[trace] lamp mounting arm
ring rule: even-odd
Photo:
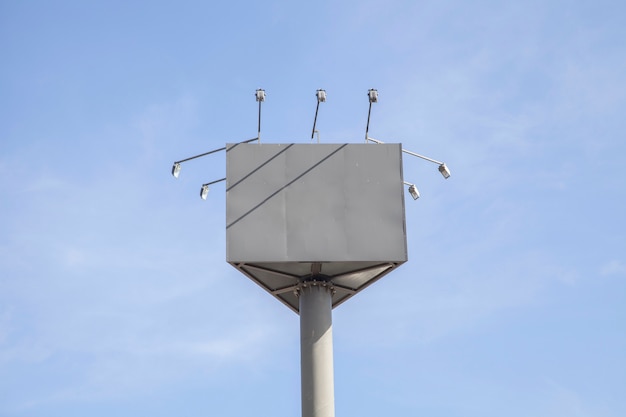
[[[226,178],[223,178],[216,180],[206,183],[201,186],[204,186],[202,187],[207,186],[224,181],[226,180]]]
[[[444,164],[443,162],[439,161],[433,159],[416,153],[402,148],[402,152],[415,156],[420,158],[437,164],[440,165]],[[367,137],[366,140],[369,141],[379,144],[384,144],[385,142],[378,140],[373,138]]]
[[[198,158],[211,154],[221,151],[226,150],[226,147],[220,147],[222,148],[215,149],[204,153],[180,160],[175,162],[175,164],[184,162]],[[236,144],[243,144],[248,143],[259,140],[259,139],[260,138],[256,137],[251,139],[239,142]]]
[[[449,169],[444,162],[438,161],[433,159],[416,153],[405,149],[401,149],[403,152],[416,157],[435,163],[439,165],[438,169],[445,179],[450,178],[451,174]],[[366,136],[366,142],[369,141],[379,144],[384,144],[384,142]]]

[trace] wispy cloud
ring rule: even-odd
[[[620,260],[611,260],[605,264],[601,267],[600,272],[603,275],[626,275],[626,263]]]
[[[617,416],[614,410],[595,404],[590,404],[586,402],[584,396],[567,386],[567,383],[558,382],[552,379],[548,378],[544,381],[546,387],[545,398],[545,402],[541,408],[535,415],[542,417],[562,416],[583,417],[612,417]]]

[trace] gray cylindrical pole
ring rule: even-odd
[[[324,284],[318,282],[315,286],[311,282],[301,288],[299,302],[300,314],[301,362],[302,417],[335,417],[334,404],[333,357],[332,336],[332,290]]]

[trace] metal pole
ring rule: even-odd
[[[367,143],[368,138],[369,138],[368,134],[369,128],[370,119],[372,103],[370,100],[369,106],[367,122],[366,129],[366,133],[365,138]]]
[[[300,332],[301,338],[301,367],[302,417],[335,417],[334,400],[333,357],[332,336],[332,289],[324,282],[314,281],[302,283],[299,293]]]
[[[259,104],[258,119],[258,132],[257,137],[260,143],[261,124],[261,106],[262,100],[259,100]]]
[[[317,103],[315,115],[314,122],[312,130],[312,134],[311,139],[315,138],[314,137],[316,124],[316,120],[318,115],[319,105],[320,101],[318,99]],[[319,140],[318,138],[318,142],[319,144]],[[319,136],[318,137],[319,139]]]

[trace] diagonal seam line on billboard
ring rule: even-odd
[[[277,190],[251,209],[232,222],[226,226],[226,230],[253,212],[279,193],[286,188],[320,165],[342,149],[349,144],[346,143],[341,146],[319,161],[289,182],[282,187]]]

